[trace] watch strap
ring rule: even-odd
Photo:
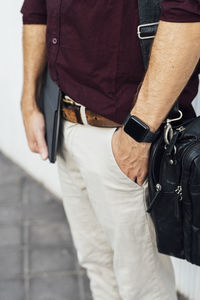
[[[157,137],[160,131],[160,130],[155,131],[157,132],[153,132],[149,131],[145,136],[143,140],[143,142],[150,142],[150,143],[154,142],[154,141]]]

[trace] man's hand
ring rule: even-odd
[[[37,107],[33,108],[29,108],[26,104],[26,103],[22,98],[21,104],[21,108],[23,119],[26,134],[29,147],[32,152],[38,153],[40,154],[42,159],[45,160],[48,158],[48,151],[47,146],[45,140],[45,126],[44,117]]]
[[[45,127],[44,116],[40,111],[36,101],[39,97],[43,75],[44,70],[47,62],[46,47],[46,25],[34,24],[23,25],[23,45],[24,67],[24,80],[21,103],[21,108],[25,129],[29,147],[32,152],[40,153],[42,159],[47,159],[48,155],[48,151],[47,146],[45,140]]]
[[[120,168],[131,180],[135,181],[138,185],[142,185],[146,178],[148,170],[149,151],[151,144],[142,142],[143,143],[138,143],[124,132],[123,128],[119,128],[114,134],[112,138],[112,148],[115,159],[118,164]]]

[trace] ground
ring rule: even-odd
[[[85,272],[78,264],[75,248],[74,248],[68,224],[61,201],[57,198],[20,168],[0,152],[0,300],[90,300],[92,299],[89,287],[89,282]],[[179,300],[185,300],[181,295]]]
[[[90,300],[91,298],[88,279],[84,271],[78,264],[75,250],[73,244],[69,228],[61,202],[41,185],[28,175],[20,168],[1,153],[0,154],[0,300]]]

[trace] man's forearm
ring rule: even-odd
[[[47,61],[46,54],[46,25],[23,25],[23,43],[24,65],[24,76],[23,95],[22,99],[21,104],[29,108],[30,110],[36,108],[37,106],[35,101],[37,97],[37,91],[41,76],[44,70]]]
[[[147,124],[149,125],[152,131],[155,131],[160,125],[165,118],[186,84],[192,74],[197,63],[200,57],[200,22],[196,23],[172,23],[161,21],[158,30],[152,49],[149,66],[134,106],[131,113],[137,116]]]

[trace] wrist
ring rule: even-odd
[[[121,134],[123,137],[123,138],[127,140],[129,145],[130,145],[130,149],[135,149],[135,147],[140,147],[141,151],[146,151],[147,153],[150,149],[151,145],[151,143],[143,142],[138,142],[127,134],[124,130],[124,126],[122,126],[121,129]]]
[[[27,95],[23,95],[20,103],[21,109],[22,112],[24,113],[28,112],[29,113],[36,111],[39,111],[38,105],[37,105],[35,97],[30,97],[30,95],[26,96]]]
[[[132,109],[130,113],[130,115],[134,115],[135,116],[141,120],[146,124],[148,125],[151,131],[152,132],[156,132],[160,126],[163,120],[163,116],[161,112],[158,111],[155,106],[153,108],[151,103],[143,98],[143,100],[138,100]]]
[[[35,110],[39,110],[38,102],[41,89],[41,85],[42,83],[41,78],[37,78],[39,79],[35,81],[31,80],[33,81],[24,82],[22,94],[21,103],[21,108],[23,108],[30,111]]]
[[[23,89],[23,90],[22,94],[28,96],[30,97],[28,98],[34,98],[37,94],[38,90],[40,87],[42,82],[43,76],[41,75],[42,76],[34,77],[24,78]]]
[[[130,115],[133,115],[140,119],[141,121],[148,125],[149,128],[151,132],[155,133],[158,129],[160,125],[161,124],[147,113],[142,112],[137,110],[132,110],[130,113]]]

